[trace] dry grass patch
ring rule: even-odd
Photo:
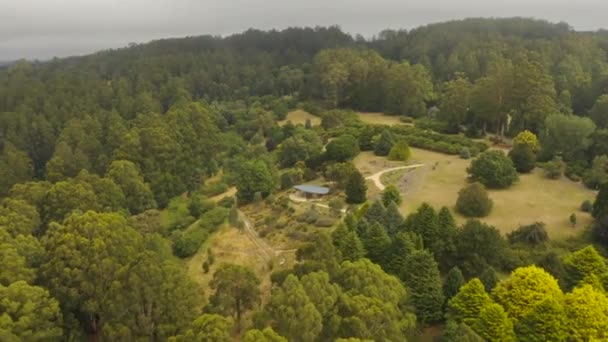
[[[283,125],[290,121],[295,125],[300,124],[304,125],[307,119],[310,119],[312,125],[315,126],[320,125],[321,121],[320,118],[300,109],[290,112],[289,112],[285,120],[279,121],[279,125]]]
[[[542,170],[536,168],[532,173],[520,176],[520,181],[508,189],[500,190],[489,190],[490,196],[494,202],[494,207],[490,215],[481,220],[498,228],[502,233],[507,233],[522,225],[540,221],[545,223],[551,238],[561,238],[576,235],[592,222],[591,217],[578,209],[584,200],[593,200],[595,193],[580,184],[567,179],[551,180],[544,177]],[[407,183],[399,188],[404,190],[403,196],[404,202],[401,207],[404,214],[414,211],[424,202],[431,203],[436,209],[446,205],[453,212],[459,190],[467,184],[466,170],[471,160],[464,160],[456,156],[451,156],[424,150],[412,148],[412,163],[422,163],[426,165],[412,171]],[[569,217],[572,213],[576,214],[578,221],[577,228],[572,228],[569,222]],[[467,218],[455,213],[455,217],[459,223],[465,222]]]
[[[391,125],[403,124],[410,125],[412,124],[407,124],[401,121],[400,120],[400,116],[395,116],[385,115],[384,113],[370,112],[359,112],[358,115],[361,121],[365,123],[372,124],[386,125],[393,126]]]
[[[356,168],[361,172],[364,177],[367,177],[371,175],[386,169],[389,168],[405,165],[403,162],[395,161],[389,161],[388,158],[376,156],[373,152],[367,151],[365,152],[361,152],[353,161]]]

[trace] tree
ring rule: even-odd
[[[546,177],[552,179],[557,179],[561,178],[563,174],[566,167],[566,165],[562,159],[561,157],[557,156],[550,161],[544,164],[543,167]]]
[[[567,322],[567,327],[570,338],[577,340],[589,340],[606,338],[606,333],[608,330],[608,312],[606,309],[608,306],[608,298],[602,293],[598,291],[589,285],[576,288],[571,292],[566,294],[564,298],[564,306]]]
[[[323,144],[317,133],[311,130],[307,130],[302,128],[295,129],[294,135],[284,140],[277,148],[277,156],[278,162],[281,167],[292,167],[299,161],[306,161],[318,157],[322,152]]]
[[[374,147],[374,151],[375,155],[380,156],[388,156],[395,143],[392,134],[385,128],[380,135]]]
[[[534,246],[537,245],[541,245],[549,241],[549,237],[547,232],[545,228],[545,224],[541,222],[537,222],[529,225],[521,226],[515,230],[507,234],[507,238],[510,243],[514,244],[519,243],[526,244]]]
[[[401,194],[398,188],[395,186],[391,184],[385,188],[382,194],[382,203],[383,203],[385,207],[388,207],[393,201],[396,205],[400,205],[402,203],[402,199]]]
[[[346,186],[346,202],[349,204],[357,204],[364,203],[366,200],[367,186],[363,177],[358,171],[351,174],[347,181]]]
[[[411,154],[411,152],[408,144],[402,141],[400,141],[393,145],[393,146],[390,150],[388,155],[388,159],[390,160],[397,161],[406,161],[410,158]]]
[[[513,139],[513,146],[523,145],[528,146],[534,154],[540,150],[540,144],[536,135],[528,130],[524,130],[516,135]]]
[[[62,222],[72,211],[78,211],[83,212],[89,210],[94,210],[98,209],[98,205],[96,195],[91,187],[83,184],[72,181],[61,181],[54,184],[47,193],[42,206],[42,215],[44,224],[53,221]]]
[[[153,194],[150,188],[149,184],[145,183],[143,177],[134,163],[126,160],[115,160],[110,165],[106,173],[106,177],[112,179],[121,189],[125,197],[129,212],[134,215],[149,209],[156,207]]]
[[[479,317],[472,326],[475,331],[482,337],[488,341],[494,342],[515,341],[512,321],[507,316],[507,314],[500,305],[493,303],[489,303],[484,306],[479,313]]]
[[[323,326],[323,330],[319,338],[328,339],[335,336],[336,324],[338,317],[338,310],[337,305],[343,290],[336,284],[330,282],[328,273],[321,271],[309,273],[303,276],[300,281],[306,292],[310,300],[322,317]]]
[[[447,123],[450,128],[450,131],[457,132],[459,131],[459,126],[465,122],[470,108],[470,97],[473,86],[463,74],[457,74],[455,79],[448,81],[443,84],[443,91],[441,97],[441,102],[439,108],[439,118]]]
[[[573,287],[586,277],[594,274],[598,276],[604,274],[607,270],[606,262],[593,246],[587,246],[587,247],[569,254],[564,259],[564,265],[566,273],[566,282],[569,288]]]
[[[37,211],[35,207],[22,200],[10,199],[12,198],[7,198],[2,201],[0,208],[0,226],[4,227],[8,233],[15,237],[19,235],[30,235],[39,232],[41,222]]]
[[[593,204],[592,215],[596,220],[608,213],[608,183],[604,183],[606,184],[601,185],[599,191]]]
[[[493,201],[489,197],[484,185],[478,182],[475,182],[460,190],[458,196],[456,204],[456,209],[462,214],[468,217],[484,217],[488,215],[492,209],[493,205]]]
[[[449,300],[455,296],[459,291],[461,287],[465,284],[465,280],[459,268],[456,266],[449,271],[445,277],[443,288],[444,297]]]
[[[518,180],[517,172],[513,165],[513,163],[502,151],[496,150],[491,150],[481,154],[477,159],[473,160],[467,171],[471,180],[479,182],[489,188],[504,188],[508,187]]]
[[[517,171],[521,173],[527,173],[531,171],[535,168],[536,160],[536,156],[533,151],[531,147],[527,144],[517,144],[508,154],[514,165]]]
[[[288,342],[288,340],[283,337],[279,335],[270,327],[267,327],[262,330],[254,329],[247,331],[243,337],[243,342]]]
[[[234,316],[239,326],[242,318],[242,314],[247,310],[251,309],[260,301],[260,294],[259,287],[260,281],[252,270],[244,266],[228,264],[222,264],[216,270],[210,283],[210,287],[216,290],[210,299],[210,303],[214,309],[221,314]]]
[[[340,162],[344,162],[353,158],[359,154],[359,148],[357,140],[353,136],[346,134],[332,140],[327,144],[326,149],[326,154],[328,159],[333,161]]]
[[[484,339],[482,338],[465,323],[458,323],[450,319],[446,324],[444,331],[439,341],[442,342],[484,342]]]
[[[389,250],[389,255],[387,263],[384,268],[386,272],[398,276],[400,276],[404,268],[409,257],[415,250],[422,249],[422,247],[415,244],[414,238],[421,240],[418,235],[410,232],[399,232],[393,237]],[[419,241],[421,246],[422,241]]]
[[[377,222],[373,222],[370,226],[366,234],[362,239],[363,244],[366,251],[367,251],[367,255],[370,260],[382,266],[386,265],[389,247],[391,243],[391,240],[383,226],[382,226]]]
[[[595,124],[588,118],[579,117],[574,115],[565,115],[558,114],[547,116],[544,123],[544,128],[540,137],[542,147],[541,154],[545,160],[550,159],[559,154],[567,161],[573,160],[577,159],[590,144],[589,136],[595,129]]]
[[[253,160],[247,162],[242,165],[237,176],[236,186],[238,190],[237,195],[239,203],[247,203],[253,201],[256,192],[260,192],[263,198],[267,197],[274,189],[275,185],[275,179],[271,171],[265,162],[261,160]]]
[[[34,170],[32,161],[25,152],[17,149],[11,142],[5,143],[4,148],[0,154],[0,195],[6,195],[13,185],[31,180],[34,175]]]
[[[402,216],[399,211],[397,204],[393,202],[391,202],[386,211],[385,224],[385,228],[390,237],[392,237],[396,235],[398,231],[402,228],[404,221]]]
[[[172,337],[167,340],[170,342],[205,341],[229,342],[233,340],[230,334],[233,325],[229,319],[219,315],[213,314],[204,314],[193,321],[191,327],[183,334]]]
[[[444,296],[442,292],[441,279],[438,266],[431,253],[425,250],[415,251],[406,259],[405,267],[402,272],[401,277],[410,292],[412,303],[415,308],[416,316],[421,323],[429,323],[441,320],[443,315],[442,309],[444,302]]]
[[[0,262],[4,265],[2,274],[0,272],[0,285],[4,285],[7,286],[14,282],[22,280],[31,283],[35,278],[35,270],[29,267],[28,267],[26,258],[20,254],[13,244],[5,243],[0,243]],[[2,232],[0,229],[0,235]]]
[[[386,208],[382,201],[375,200],[369,207],[365,212],[364,217],[368,223],[372,224],[374,223],[378,223],[384,227],[386,224]]]
[[[596,190],[600,188],[600,186],[608,181],[608,156],[604,155],[594,157],[592,163],[591,168],[584,173],[583,178],[583,182],[588,188]]]
[[[512,272],[509,278],[499,282],[493,293],[495,300],[504,307],[509,316],[516,320],[527,314],[535,305],[540,303],[549,298],[552,298],[559,301],[563,295],[561,290],[556,280],[548,273],[539,267],[533,266],[519,268]]]
[[[101,333],[102,323],[108,320],[123,309],[120,305],[125,303],[114,302],[108,294],[108,289],[117,282],[117,274],[135,259],[134,252],[141,248],[141,236],[127,225],[126,219],[120,215],[112,213],[103,214],[90,211],[83,214],[73,214],[66,219],[63,225],[52,223],[47,232],[44,244],[49,256],[48,261],[41,266],[40,272],[51,293],[61,302],[64,310],[76,316],[87,331],[95,335]]]
[[[496,228],[485,224],[475,220],[470,220],[464,224],[456,239],[457,258],[460,263],[460,267],[464,274],[469,276],[478,275],[489,265],[500,266],[500,261],[504,258],[506,245],[504,239]]]
[[[409,215],[406,219],[405,226],[407,230],[418,234],[422,237],[423,243],[426,248],[433,252],[435,252],[441,244],[442,237],[439,235],[440,228],[437,214],[432,206],[424,202],[415,213]]]
[[[518,339],[534,342],[555,341],[567,341],[567,323],[563,306],[560,300],[555,298],[548,298],[534,305],[530,310],[515,323],[515,332]]]
[[[276,332],[290,340],[296,341],[313,342],[321,332],[322,328],[322,319],[321,315],[310,300],[304,288],[298,279],[293,275],[289,275],[284,281],[282,285],[274,290],[265,311],[270,320],[269,324]]]
[[[572,213],[569,218],[569,220],[573,228],[576,227],[577,222],[577,218],[575,213]]]
[[[499,280],[497,275],[496,272],[493,267],[489,266],[480,274],[479,278],[482,283],[483,283],[485,288],[487,292],[491,292],[496,286],[497,285]]]
[[[354,230],[349,228],[342,224],[337,227],[337,229],[332,232],[332,238],[334,245],[339,252],[343,260],[355,261],[365,256],[365,251],[362,243],[357,234]]]
[[[453,298],[449,300],[446,313],[446,318],[449,320],[454,320],[458,322],[463,322],[470,325],[478,318],[482,308],[493,302],[485,290],[484,286],[478,278],[474,278],[464,285]]]
[[[333,163],[327,166],[324,173],[325,178],[330,181],[335,182],[337,188],[341,189],[345,189],[347,181],[353,173],[358,172],[356,168],[352,162],[345,162],[343,163]]]
[[[24,281],[18,281],[6,286],[0,285],[0,312],[2,312],[2,320],[0,320],[0,337],[5,333],[11,333],[15,338],[15,340],[30,341],[60,340],[63,334],[62,327],[62,319],[59,304],[49,293],[46,289],[36,286],[29,285]]]
[[[103,310],[112,314],[111,318],[106,316],[103,326],[103,336],[111,340],[164,339],[185,331],[199,314],[203,299],[200,287],[188,275],[180,264],[172,261],[158,252],[149,250],[140,253],[135,257],[134,262],[127,267],[120,269],[115,275],[116,281],[106,295],[111,299]],[[154,243],[147,240],[147,244]],[[164,253],[171,255],[169,251]]]
[[[594,105],[589,112],[589,116],[599,128],[606,128],[608,125],[608,95],[605,94],[598,97]]]

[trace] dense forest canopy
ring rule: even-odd
[[[83,339],[118,341],[263,341],[404,340],[431,324],[444,327],[442,341],[477,340],[499,341],[584,340],[608,338],[608,268],[602,254],[608,241],[608,32],[575,32],[567,24],[520,18],[472,19],[433,24],[410,30],[386,30],[371,39],[345,34],[339,27],[291,28],[281,31],[250,30],[226,37],[203,36],[160,40],[83,56],[40,62],[20,61],[0,68],[0,311],[0,341],[46,341]],[[404,217],[400,211],[401,193],[389,185],[374,201],[368,201],[368,183],[352,161],[362,150],[401,163],[411,158],[410,146],[472,160],[467,172],[472,184],[460,192],[456,210],[466,217],[486,217],[495,207],[486,189],[508,188],[539,165],[550,179],[565,176],[599,192],[596,201],[583,203],[581,209],[595,218],[589,234],[569,241],[551,241],[542,221],[521,226],[505,237],[497,228],[475,219],[458,224],[447,206],[437,210],[426,203]],[[208,287],[201,288],[184,270],[183,260],[198,254],[207,239],[225,224],[241,229],[249,227],[241,208],[272,209],[263,221],[280,231],[282,214],[306,227],[290,236],[299,241],[293,268],[278,268],[266,280],[244,265],[217,264]],[[339,196],[328,203],[329,215],[291,209],[285,189],[316,179],[324,179]],[[364,123],[357,112],[381,112],[399,118],[401,123],[392,126]],[[309,112],[320,124],[283,122],[295,108]],[[489,136],[500,147],[514,145],[508,155],[479,139]],[[208,273],[215,257],[209,248],[201,269]],[[307,232],[310,225],[331,229],[331,234]],[[576,227],[576,214],[569,221]]]

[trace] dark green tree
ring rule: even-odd
[[[264,161],[260,160],[251,160],[242,165],[237,176],[237,180],[236,185],[238,190],[237,195],[239,203],[247,203],[253,201],[256,192],[260,192],[263,198],[264,198],[274,191],[275,185],[275,178],[270,169]]]
[[[513,163],[502,151],[496,150],[493,150],[482,153],[479,157],[473,161],[467,171],[471,180],[479,182],[489,188],[505,188],[510,186],[518,180],[518,175]]]
[[[404,220],[401,214],[397,205],[393,202],[391,202],[386,211],[385,224],[385,228],[389,236],[393,237],[401,228],[403,226]]]
[[[389,206],[391,202],[393,202],[397,205],[401,205],[402,201],[401,193],[397,187],[391,184],[392,185],[387,186],[382,193],[382,202],[386,208],[387,207]]]
[[[363,177],[358,171],[351,174],[346,183],[346,202],[350,204],[357,204],[364,203],[367,198],[367,186]]]
[[[443,291],[445,299],[448,300],[455,296],[458,292],[461,287],[465,284],[465,280],[459,268],[456,266],[449,271],[445,277],[443,287]]]
[[[384,227],[386,224],[386,217],[387,215],[386,208],[381,201],[375,200],[369,207],[365,213],[364,217],[368,223],[372,224],[374,223],[378,223]]]
[[[517,171],[521,173],[527,173],[531,171],[535,168],[536,160],[536,156],[534,152],[531,147],[527,144],[516,144],[513,148],[508,155],[512,161]]]
[[[326,154],[328,159],[333,161],[340,162],[344,162],[353,158],[359,154],[359,148],[357,140],[353,136],[349,135],[343,135],[339,137],[332,140],[327,144],[326,149]]]
[[[479,278],[480,280],[483,284],[487,292],[491,292],[498,283],[499,280],[496,272],[494,268],[492,267],[488,267],[480,274]]]
[[[441,320],[443,316],[442,308],[444,303],[444,296],[442,290],[441,279],[438,266],[431,253],[425,250],[420,250],[412,253],[406,260],[405,267],[401,274],[401,278],[406,286],[410,291],[411,298],[418,320],[423,323],[429,323]]]
[[[210,287],[216,291],[210,298],[210,303],[214,310],[224,315],[235,316],[238,327],[241,324],[242,316],[244,312],[253,308],[260,300],[259,280],[253,271],[245,266],[229,264],[222,264],[216,270],[210,283]]]
[[[370,260],[384,267],[388,261],[389,249],[391,244],[391,240],[383,226],[376,222],[371,224],[366,234],[362,239],[364,247],[367,252],[367,255]]]
[[[379,156],[388,156],[392,147],[393,147],[395,143],[392,135],[389,130],[383,130],[374,146],[374,153]]]

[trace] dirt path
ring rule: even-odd
[[[366,179],[373,181],[377,188],[382,191],[386,188],[384,184],[383,185],[381,181],[381,177],[384,173],[405,169],[413,169],[417,168],[422,167],[425,165],[423,164],[416,164],[412,165],[404,166],[390,168],[376,173],[370,176],[366,177]]]

